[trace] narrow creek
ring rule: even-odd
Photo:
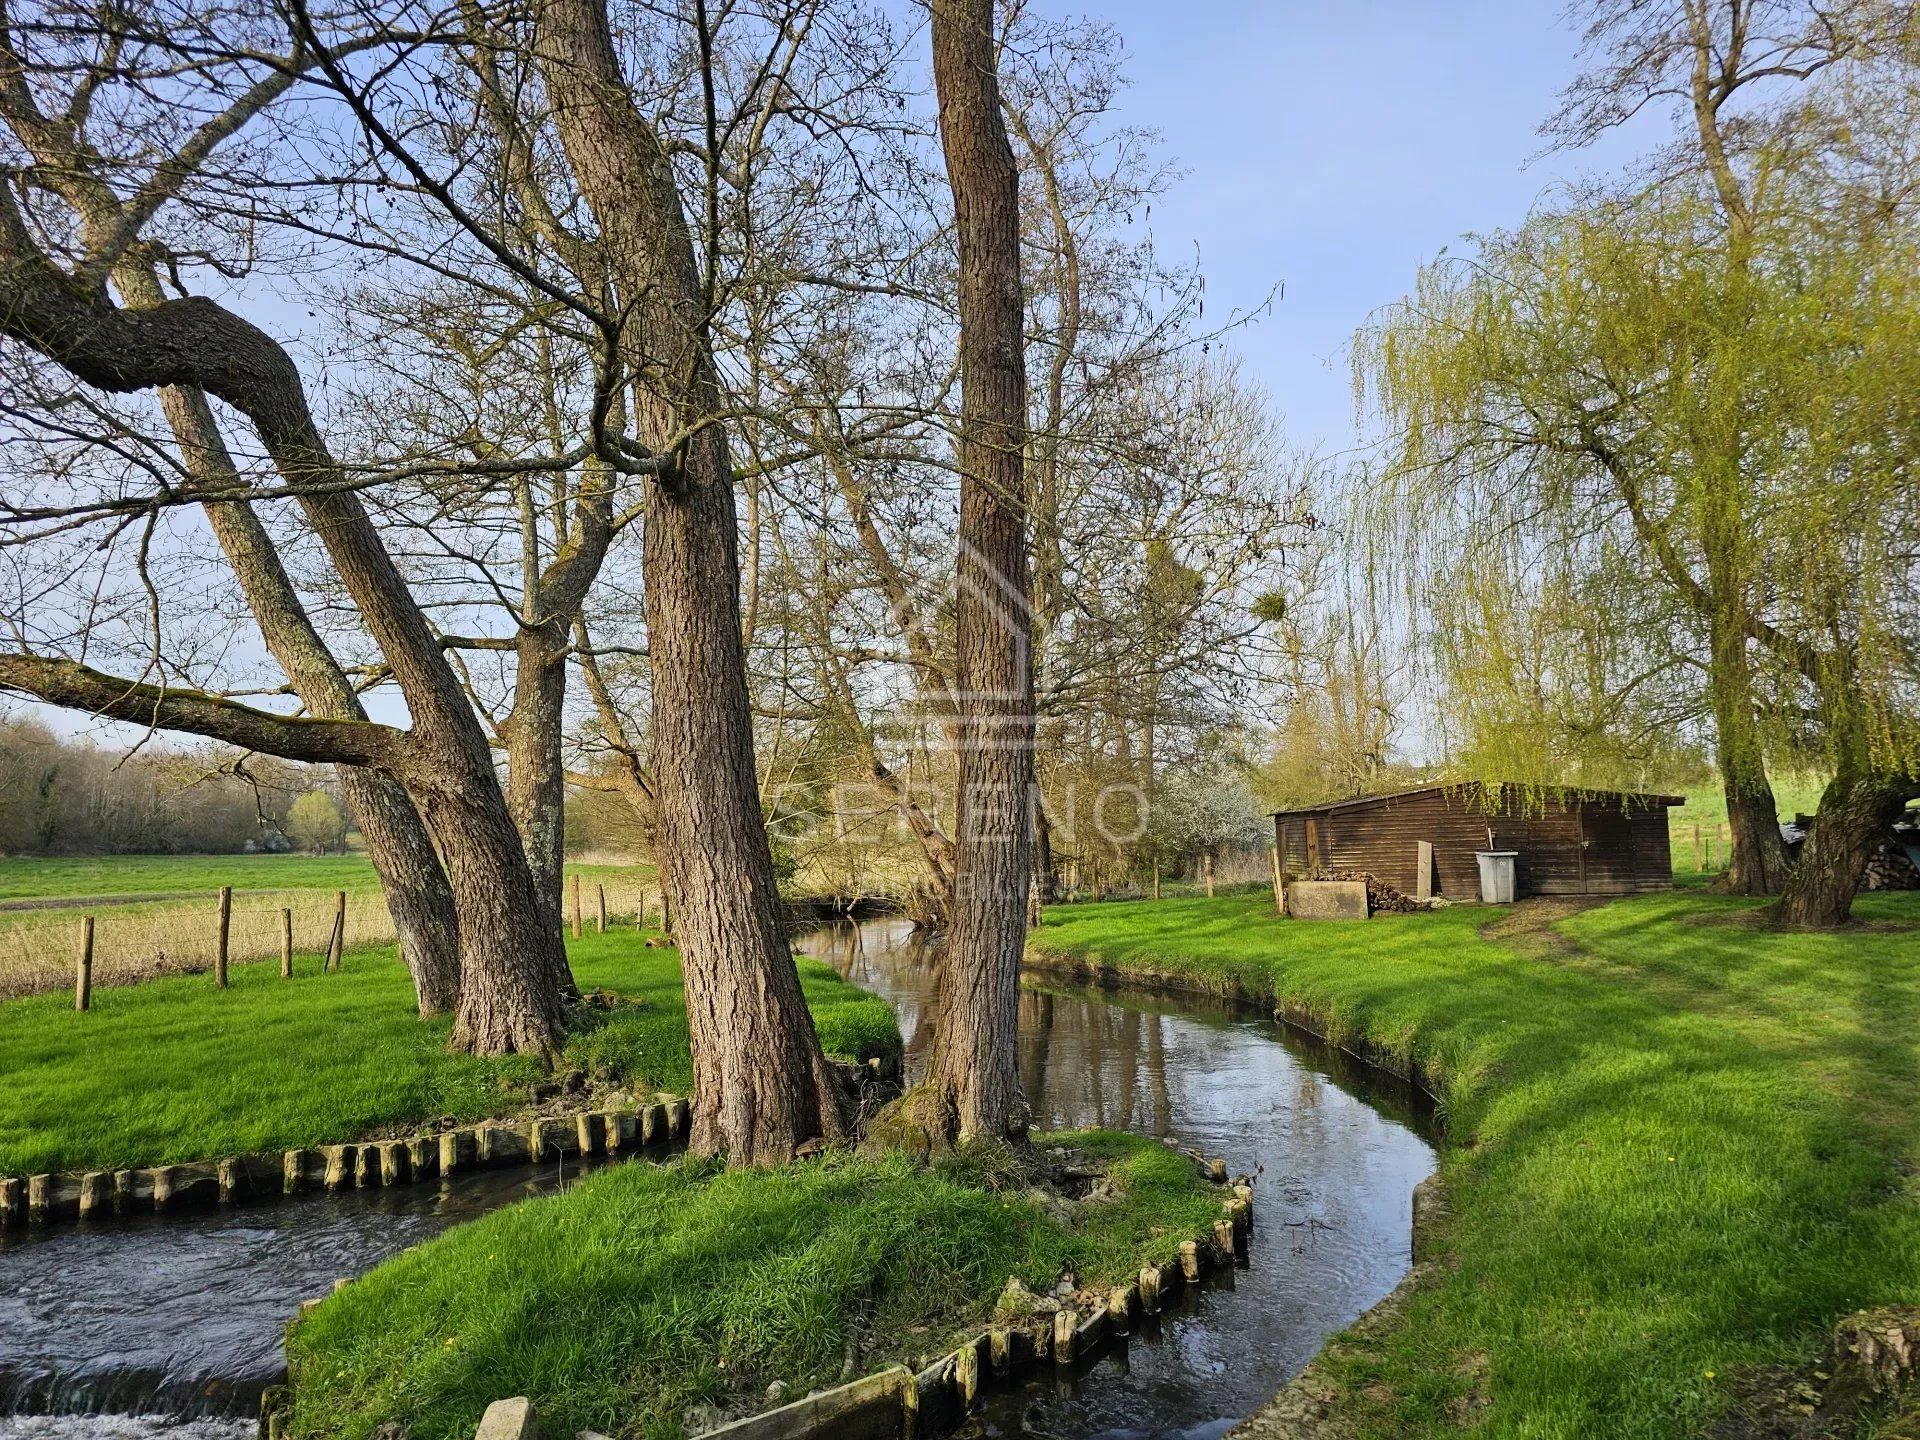
[[[969,1427],[973,1435],[1053,1440],[1208,1440],[1257,1407],[1306,1362],[1322,1341],[1390,1291],[1408,1267],[1410,1192],[1433,1168],[1425,1108],[1415,1091],[1257,1016],[1203,1001],[1162,1002],[1123,992],[1082,992],[1041,985],[1021,997],[1021,1077],[1039,1128],[1113,1127],[1180,1141],[1258,1175],[1252,1260],[1232,1285],[1191,1294],[1152,1336],[1135,1336],[1082,1375],[995,1396]],[[146,1218],[0,1238],[0,1440],[234,1440],[251,1435],[258,1393],[281,1372],[281,1328],[301,1301],[458,1222],[575,1179],[582,1167],[572,1161],[540,1172],[472,1172],[434,1186],[313,1195],[194,1217]],[[902,921],[876,921],[811,932],[796,944],[889,1000],[900,1018],[910,1078],[924,1061],[939,1021],[932,945]]]
[[[1434,1168],[1429,1106],[1416,1090],[1250,1010],[1190,997],[1168,1002],[1133,992],[1066,988],[1037,979],[1020,999],[1020,1077],[1038,1129],[1118,1128],[1177,1141],[1257,1176],[1251,1263],[1234,1272],[1233,1289],[1210,1285],[1189,1295],[1153,1336],[1135,1336],[1072,1379],[1048,1377],[991,1397],[966,1434],[1044,1440],[1211,1440],[1254,1411],[1304,1366],[1325,1340],[1391,1291],[1409,1268],[1411,1192]],[[939,1022],[933,943],[900,921],[876,921],[808,935],[797,948],[830,961],[845,978],[887,997],[900,1019],[910,1081],[924,1064]]]

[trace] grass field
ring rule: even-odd
[[[1249,898],[1082,906],[1050,912],[1036,949],[1101,962],[1122,974],[1163,974],[1307,1005],[1339,1039],[1362,1038],[1417,1061],[1442,1090],[1448,1138],[1441,1165],[1456,1214],[1441,1236],[1455,1263],[1381,1339],[1340,1347],[1341,1412],[1365,1435],[1548,1437],[1679,1437],[1699,1434],[1761,1367],[1811,1363],[1835,1320],[1860,1306],[1920,1302],[1920,894],[1867,896],[1856,907],[1862,923],[1841,934],[1779,934],[1756,926],[1754,905],[1689,890],[1567,912],[1521,906],[1508,918],[1476,907],[1315,926],[1272,919],[1269,902]]]
[[[284,982],[273,965],[238,966],[225,993],[203,976],[173,977],[97,993],[93,1010],[77,1015],[65,994],[0,1001],[5,1084],[0,1086],[0,1174],[140,1166],[313,1145],[444,1117],[466,1120],[516,1109],[538,1072],[524,1059],[483,1061],[446,1052],[447,1021],[416,1018],[409,979],[390,946],[350,951],[340,974],[320,974],[315,960]],[[692,1081],[677,952],[644,947],[641,934],[628,928],[570,943],[570,956],[582,988],[602,987],[645,1004],[594,1013],[597,1022],[568,1040],[567,1062],[618,1077],[641,1094],[660,1089],[686,1094]],[[898,1049],[898,1029],[885,1002],[839,980],[825,963],[800,961],[804,985],[827,1049],[848,1055]]]
[[[1125,1193],[1119,1202],[1082,1206],[1069,1229],[1016,1189],[995,1192],[983,1166],[919,1169],[898,1156],[875,1160],[839,1156],[782,1170],[720,1174],[699,1165],[623,1166],[596,1174],[562,1197],[526,1201],[448,1233],[335,1293],[294,1330],[287,1346],[296,1399],[293,1434],[361,1440],[397,1420],[411,1440],[469,1438],[488,1401],[513,1394],[533,1398],[548,1436],[591,1429],[618,1437],[677,1437],[687,1407],[741,1395],[762,1397],[769,1382],[783,1380],[793,1398],[837,1381],[851,1338],[864,1337],[857,1374],[943,1352],[961,1323],[983,1324],[1009,1273],[1044,1291],[1069,1264],[1084,1284],[1116,1285],[1146,1262],[1171,1260],[1181,1239],[1204,1233],[1219,1213],[1219,1197],[1183,1156],[1147,1139],[1110,1133],[1060,1137],[1110,1161]]]
[[[1727,815],[1724,790],[1717,779],[1675,791],[1685,796],[1685,804],[1667,810],[1673,865],[1676,874],[1696,873],[1701,870],[1716,873],[1727,867]],[[1784,822],[1799,814],[1816,812],[1825,781],[1821,776],[1783,774],[1772,777],[1777,812]],[[1695,828],[1700,831],[1700,863],[1696,865]]]
[[[336,891],[347,892],[346,944],[357,947],[392,941],[394,931],[375,875],[365,856],[236,855],[204,856],[17,857],[0,860],[0,998],[71,986],[83,915],[95,918],[95,984],[107,987],[212,967],[217,933],[217,890],[225,884],[235,888],[230,926],[230,956],[241,962],[279,957],[283,908],[292,911],[296,953],[311,956],[324,952],[334,921]],[[583,914],[590,929],[597,909],[596,887],[605,886],[610,916],[631,921],[643,907],[658,915],[658,885],[651,865],[579,863],[567,866],[568,902],[574,875],[580,876]]]

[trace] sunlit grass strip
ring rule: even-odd
[[[946,1353],[962,1328],[983,1323],[1010,1273],[1044,1291],[1069,1264],[1087,1284],[1124,1285],[1147,1263],[1176,1263],[1181,1239],[1206,1235],[1220,1215],[1220,1195],[1182,1154],[1149,1140],[1106,1132],[1063,1138],[1113,1162],[1125,1198],[1082,1208],[1070,1230],[1021,1193],[994,1193],[969,1182],[969,1172],[918,1169],[902,1158],[834,1158],[777,1171],[718,1173],[693,1163],[601,1171],[562,1197],[528,1201],[458,1228],[385,1265],[326,1300],[289,1338],[296,1436],[363,1437],[396,1420],[413,1440],[466,1440],[489,1402],[510,1394],[533,1397],[547,1433],[570,1435],[583,1428],[619,1435],[675,1436],[688,1407],[761,1392],[778,1379],[795,1395],[839,1379],[852,1343],[860,1373]]]
[[[540,1071],[523,1059],[481,1060],[446,1052],[447,1022],[416,1019],[408,977],[390,948],[349,952],[342,973],[322,975],[312,961],[287,982],[271,964],[236,967],[230,989],[218,992],[206,976],[177,977],[96,993],[92,1011],[77,1015],[65,994],[0,1002],[0,1175],[130,1168],[324,1145],[427,1119],[473,1120],[517,1109]],[[627,929],[570,944],[576,976],[584,988],[604,987],[643,1004],[589,1013],[588,1026],[568,1039],[565,1063],[618,1075],[629,1089],[686,1094],[693,1084],[677,952],[647,948],[640,933]],[[846,1056],[899,1051],[898,1027],[886,1002],[841,981],[824,962],[801,960],[802,983],[826,1048]]]
[[[1368,1436],[1456,1436],[1466,1415],[1481,1436],[1674,1438],[1699,1433],[1725,1405],[1728,1378],[1754,1366],[1811,1361],[1836,1319],[1861,1306],[1920,1302],[1920,1109],[1920,895],[1868,895],[1857,908],[1865,924],[1841,935],[1777,934],[1754,925],[1753,905],[1690,893],[1615,901],[1503,944],[1480,934],[1499,913],[1470,908],[1341,924],[1276,921],[1261,901],[1164,902],[1054,909],[1036,945],[1126,975],[1159,973],[1301,1006],[1336,1039],[1372,1044],[1413,1062],[1444,1096],[1448,1144],[1441,1163],[1455,1218],[1438,1235],[1455,1264],[1381,1337],[1347,1347],[1329,1369],[1345,1384],[1341,1415]]]

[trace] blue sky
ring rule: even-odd
[[[1615,167],[1644,136],[1619,136],[1581,155],[1545,155],[1537,129],[1578,64],[1578,31],[1551,0],[1374,0],[1281,4],[1119,0],[1091,11],[1113,21],[1127,40],[1132,88],[1119,99],[1126,121],[1158,128],[1187,175],[1153,210],[1156,245],[1167,255],[1197,252],[1207,280],[1208,318],[1256,305],[1276,283],[1286,288],[1273,313],[1230,341],[1272,396],[1294,445],[1330,453],[1352,445],[1355,435],[1346,344],[1369,311],[1406,293],[1420,264],[1465,234],[1516,223],[1556,181]]]
[[[1285,291],[1270,313],[1229,340],[1282,414],[1292,447],[1332,455],[1357,441],[1345,347],[1368,313],[1408,291],[1419,265],[1469,232],[1513,224],[1557,181],[1620,165],[1663,117],[1580,155],[1543,155],[1537,128],[1578,65],[1578,33],[1554,0],[1309,0],[1286,4],[1118,0],[1088,11],[1063,0],[1031,0],[1050,14],[1090,13],[1113,22],[1126,39],[1131,87],[1117,99],[1122,123],[1154,128],[1184,172],[1150,217],[1158,248],[1171,259],[1196,255],[1206,277],[1208,322],[1257,305],[1279,284]],[[63,729],[119,730],[41,711]]]

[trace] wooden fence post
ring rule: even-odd
[[[1701,834],[1700,824],[1695,823],[1692,828],[1692,836],[1695,873],[1700,873],[1704,871]]]
[[[94,917],[88,915],[82,919],[81,948],[76,970],[75,1007],[77,1012],[87,1012],[90,1006],[95,926]]]
[[[281,978],[290,979],[293,973],[293,935],[292,912],[291,908],[282,908],[280,913],[282,921],[281,954]]]
[[[323,971],[330,970],[336,973],[341,970],[343,962],[346,891],[337,891],[336,896],[336,910]]]
[[[571,926],[573,938],[578,939],[582,937],[582,923],[580,877],[576,871],[571,878]]]
[[[1214,857],[1210,851],[1203,856],[1203,872],[1207,897],[1212,900],[1215,896],[1214,869]]]
[[[597,932],[603,935],[606,931],[608,922],[606,892],[604,884],[599,884],[597,888],[598,903],[597,924]]]
[[[215,987],[222,989],[228,988],[229,949],[232,891],[231,886],[222,886],[219,891],[217,948],[215,962]]]

